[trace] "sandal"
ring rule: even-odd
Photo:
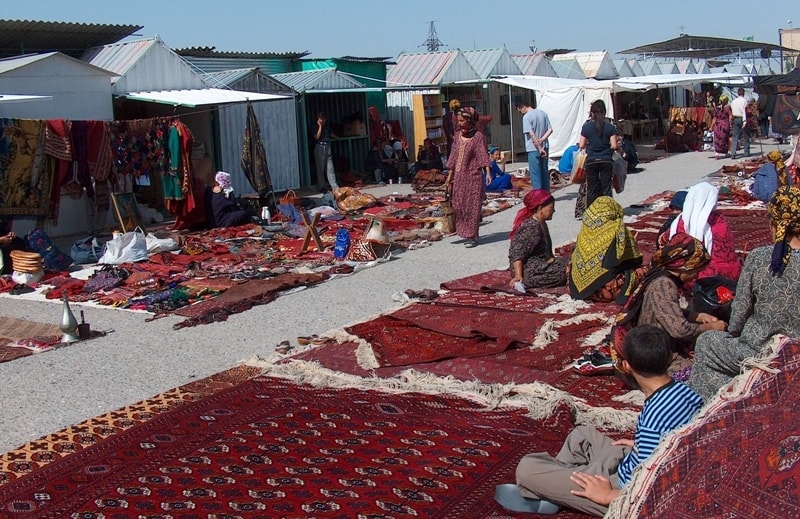
[[[464,243],[466,244],[464,244],[466,248],[472,248],[476,247],[478,243],[477,240],[473,239],[474,240],[469,240]]]
[[[291,343],[287,340],[285,340],[281,342],[274,348],[277,353],[284,354],[288,353],[292,348]]]

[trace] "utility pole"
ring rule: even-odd
[[[439,50],[444,44],[438,38],[435,26],[434,21],[429,22],[428,36],[421,46],[425,46],[429,52],[435,52]]]

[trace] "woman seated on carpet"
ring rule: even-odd
[[[711,258],[707,266],[699,273],[698,278],[703,278],[719,275],[732,280],[736,280],[741,272],[741,263],[735,251],[733,235],[724,216],[716,209],[718,194],[718,189],[707,182],[702,182],[689,188],[683,206],[682,212],[672,223],[668,232],[663,233],[658,239],[661,246],[676,234],[684,232],[702,241]]]
[[[211,228],[230,227],[250,223],[251,219],[247,212],[240,208],[236,203],[232,195],[233,191],[230,174],[226,172],[218,171],[215,177],[215,186],[206,188],[205,197],[206,215],[208,227]]]
[[[490,170],[488,176],[484,171],[484,189],[488,192],[501,192],[513,188],[511,176],[505,172],[505,163],[502,159],[502,154],[497,146],[491,146],[488,151],[491,160],[490,165]]]
[[[683,310],[680,305],[680,297],[683,285],[694,280],[709,262],[710,258],[701,241],[685,233],[678,233],[671,238],[669,242],[655,253],[651,261],[651,269],[631,296],[625,311],[637,326],[644,325],[656,326],[664,330],[671,337],[676,351],[691,350],[695,340],[702,332],[710,330],[725,330],[726,323],[707,313],[696,313]]]
[[[523,200],[524,207],[517,213],[510,235],[509,263],[512,274],[510,286],[519,292],[517,283],[522,283],[525,288],[547,288],[565,285],[567,264],[565,260],[554,256],[547,221],[553,219],[555,199],[547,190],[536,189],[527,193]]]
[[[14,232],[10,230],[10,224],[5,220],[0,220],[0,248],[2,251],[2,262],[0,275],[10,275],[13,271],[11,258],[10,254],[12,250],[27,250],[25,240],[17,236]]]
[[[763,347],[776,333],[796,338],[800,336],[800,289],[800,188],[786,186],[778,189],[772,198],[768,207],[771,229],[774,235],[774,245],[756,248],[748,254],[742,273],[739,278],[728,330],[704,333],[697,339],[694,362],[689,385],[708,400],[724,385],[740,373],[742,360],[760,355]]]
[[[622,206],[611,197],[604,196],[597,198],[585,212],[572,257],[569,278],[570,295],[575,299],[590,300],[596,302],[611,302],[624,303],[646,271],[642,266],[642,255],[638,250],[636,242],[631,232],[624,224]]]

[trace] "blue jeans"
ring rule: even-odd
[[[548,160],[547,155],[543,156],[537,151],[528,151],[528,161],[532,187],[534,189],[543,189],[549,191],[550,189],[550,178],[548,168]]]
[[[750,137],[748,128],[744,127],[744,119],[736,116],[733,120],[732,131],[732,136],[731,157],[736,157],[740,134],[743,138],[744,148],[744,155],[749,157],[750,151]]]

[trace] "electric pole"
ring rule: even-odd
[[[439,50],[444,44],[438,38],[435,26],[434,21],[430,21],[429,24],[428,36],[421,46],[425,46],[429,52],[435,52]]]

